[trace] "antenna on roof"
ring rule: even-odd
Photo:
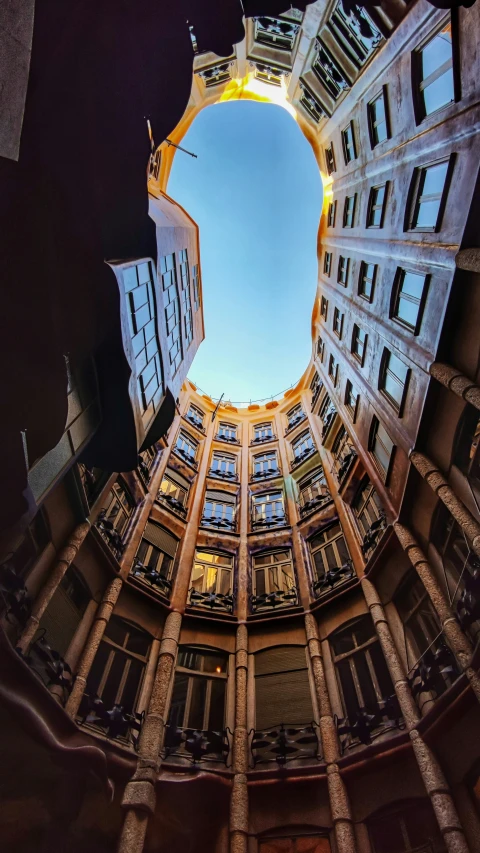
[[[222,394],[218,401],[214,411],[212,414],[212,419],[211,417],[212,422],[214,421],[215,417],[221,402],[224,396],[224,393],[222,393]]]
[[[179,150],[180,150],[195,158],[199,158],[198,157],[195,153],[191,152],[179,145],[178,145],[170,140],[170,139],[166,138],[165,141],[166,142],[168,146],[173,146]]]

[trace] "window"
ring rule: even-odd
[[[331,500],[331,496],[325,478],[323,468],[319,467],[307,475],[298,483],[300,504],[301,509],[309,509],[311,505],[325,502]]]
[[[377,272],[377,265],[362,261],[360,267],[358,291],[360,296],[361,296],[371,303],[373,300],[374,290]]]
[[[197,311],[200,306],[200,284],[199,265],[195,264],[192,268],[192,278],[194,299],[194,303],[195,311]]]
[[[357,193],[352,196],[348,196],[345,198],[343,220],[343,228],[353,228],[355,215]]]
[[[328,300],[323,296],[321,297],[320,312],[321,315],[325,321],[327,320],[328,310]]]
[[[321,363],[323,363],[325,351],[325,345],[323,339],[319,336],[317,340],[317,354],[319,358]]]
[[[188,411],[187,416],[188,420],[200,429],[203,429],[204,412],[191,403]]]
[[[329,227],[335,227],[336,212],[337,204],[337,200],[330,202],[328,206],[327,223]]]
[[[235,496],[225,492],[207,490],[206,492],[203,516],[200,523],[204,526],[208,526],[231,529],[235,528],[235,510],[236,500]]]
[[[434,34],[423,47],[418,48],[412,55],[413,92],[416,92],[415,103],[418,123],[424,118],[451,103],[455,100],[455,87],[453,71],[452,35],[450,20],[441,24],[441,29]]]
[[[305,647],[296,645],[285,645],[268,648],[255,654],[255,727],[257,732],[278,728],[281,723],[299,726],[310,724],[313,718],[312,702]],[[296,833],[296,837],[291,843],[285,836],[285,832],[281,829],[281,837],[276,841],[269,838],[261,841],[257,853],[327,853],[327,846],[313,845],[310,835],[306,838],[301,831]],[[271,757],[278,758],[274,750]]]
[[[222,422],[219,425],[218,430],[217,437],[229,441],[237,441],[237,426],[228,423]]]
[[[253,527],[266,526],[270,526],[282,524],[286,521],[284,508],[283,493],[279,491],[275,491],[253,496],[252,500],[253,516],[252,521]]]
[[[270,451],[254,456],[253,461],[253,477],[259,479],[279,474],[277,455],[276,451]]]
[[[176,453],[180,455],[183,458],[191,462],[195,461],[198,445],[198,443],[188,434],[182,430],[178,436],[175,448]]]
[[[112,488],[107,497],[106,505],[103,514],[103,521],[108,523],[108,528],[117,532],[121,536],[124,534],[133,511],[134,507],[133,499],[121,483],[118,481],[113,484]]]
[[[182,249],[179,254],[182,300],[184,323],[184,333],[185,347],[187,349],[193,339],[193,325],[190,286],[190,276],[187,249]]]
[[[339,480],[341,483],[350,469],[351,465],[355,459],[357,454],[351,442],[350,437],[343,424],[338,431],[332,446],[333,466],[337,474]]]
[[[311,435],[309,430],[306,430],[292,442],[292,448],[294,456],[294,461],[299,461],[311,453],[315,449]]]
[[[371,188],[370,192],[367,215],[367,220],[366,224],[368,228],[383,228],[386,205],[388,183]]]
[[[225,704],[227,680],[228,657],[226,653],[219,650],[194,647],[180,646],[178,656],[168,722],[169,729],[186,728],[199,731],[222,732],[225,725]],[[167,730],[166,743],[167,749],[169,744],[169,735]]]
[[[387,92],[386,87],[383,87],[382,92],[375,97],[367,106],[367,112],[371,145],[373,148],[390,137]]]
[[[385,514],[378,494],[368,478],[364,477],[356,493],[352,502],[352,507],[362,539],[362,551],[365,557],[369,557],[373,552],[386,525]]]
[[[328,22],[328,27],[344,52],[357,69],[361,68],[380,42],[382,37],[380,32],[365,9],[359,7],[355,14],[346,14],[341,3],[337,4]]]
[[[265,423],[263,424],[255,425],[254,430],[254,441],[263,441],[268,440],[273,438],[273,431],[271,423]]]
[[[313,71],[320,82],[334,101],[338,99],[342,92],[349,88],[349,84],[341,68],[333,56],[323,42],[317,37],[315,44],[316,55],[312,68]]]
[[[70,565],[59,584],[40,620],[39,627],[40,632],[45,632],[45,638],[49,646],[61,656],[65,656],[79,626],[92,596],[88,587],[82,576],[73,565]]]
[[[419,333],[429,282],[429,276],[398,267],[396,273],[392,296],[391,317],[415,334]]]
[[[337,307],[334,308],[333,323],[333,330],[336,335],[341,339],[342,336],[344,316]]]
[[[305,414],[303,411],[302,405],[299,403],[287,412],[288,429],[292,428],[298,423],[305,418]]]
[[[357,410],[359,399],[359,395],[354,388],[350,380],[346,380],[345,397],[345,405],[354,423],[355,422]]]
[[[217,476],[220,476],[228,479],[234,478],[236,474],[236,459],[235,455],[224,453],[216,450],[213,454],[211,467],[210,471]]]
[[[304,80],[300,79],[299,84],[302,94],[299,102],[304,108],[312,119],[318,124],[318,123],[325,113],[318,99],[309,89]]]
[[[154,292],[154,276],[152,262],[146,261],[124,268],[123,281],[129,307],[129,323],[136,370],[139,395],[141,402],[143,423],[146,427],[161,403],[163,396],[163,372],[160,347],[157,332],[157,321]]]
[[[324,274],[328,276],[330,276],[331,272],[332,258],[332,253],[330,252],[325,252],[324,255]]]
[[[394,444],[390,437],[383,426],[375,416],[372,419],[370,434],[369,450],[373,455],[385,478],[388,478],[389,473],[394,450]]]
[[[171,581],[175,556],[178,544],[178,540],[166,530],[158,525],[149,521],[146,526],[140,545],[137,552],[136,559],[140,565],[152,573],[156,573],[164,580]]]
[[[400,359],[386,348],[383,353],[380,371],[380,375],[379,388],[389,400],[400,415],[402,411],[404,403],[410,370]]]
[[[290,549],[286,550],[260,554],[253,556],[253,582],[254,594],[256,597],[276,592],[287,592],[295,588],[295,579]],[[285,604],[292,603],[288,599]]]
[[[161,482],[158,496],[160,500],[164,499],[176,509],[182,511],[186,506],[189,489],[189,485],[188,481],[176,472],[167,468]]]
[[[366,821],[371,844],[372,853],[415,853],[443,853],[445,846],[436,818],[429,800],[415,800],[384,807]]]
[[[191,582],[193,590],[200,593],[216,593],[222,595],[230,595],[233,587],[232,583],[233,577],[233,556],[219,552],[196,550]]]
[[[338,363],[335,359],[332,353],[329,358],[328,373],[333,383],[334,387],[336,387],[338,379]]]
[[[332,143],[330,146],[325,149],[325,152],[327,171],[330,176],[336,169],[334,151]]]
[[[310,389],[312,393],[312,408],[316,402],[323,387],[323,383],[318,373],[316,371],[310,384]]]
[[[353,121],[350,121],[347,127],[342,132],[342,141],[344,157],[346,166],[347,164],[357,157],[355,142]]]
[[[106,625],[104,633],[87,680],[86,693],[91,699],[98,697],[109,712],[116,705],[120,705],[126,714],[134,714],[139,697],[143,676],[151,644],[151,637],[141,629],[125,620],[112,616]],[[80,708],[79,716],[83,716]]]
[[[180,311],[176,269],[175,264],[175,256],[173,253],[161,258],[160,265],[164,295],[166,327],[167,327],[167,344],[172,374],[176,372],[181,362],[183,357],[180,320]]]
[[[408,206],[405,230],[415,230],[431,232],[439,230],[448,191],[453,165],[453,158],[428,166],[414,170],[410,194],[411,202]]]
[[[350,557],[345,539],[340,524],[335,524],[317,534],[310,540],[309,544],[313,562],[315,576],[316,580],[322,580],[325,575],[329,572],[346,565],[349,561]]]
[[[361,329],[358,325],[354,324],[352,336],[352,343],[351,350],[353,355],[360,363],[363,366],[365,358],[368,335]]]
[[[358,715],[365,711],[381,717],[384,700],[394,695],[393,684],[369,615],[365,615],[357,619],[351,624],[334,632],[330,640],[335,669],[345,715],[351,724],[356,720]]]
[[[343,285],[343,286],[347,286],[349,273],[349,269],[350,259],[343,256],[339,256],[337,278],[337,282]]]

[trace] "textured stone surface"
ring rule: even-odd
[[[0,25],[1,39],[0,62],[0,156],[18,161],[23,118],[29,75],[35,5],[34,0],[10,0],[0,4]]]
[[[461,269],[470,271],[480,273],[480,249],[476,248],[467,248],[459,251],[455,258],[456,265]]]
[[[234,778],[231,797],[230,808],[230,830],[232,833],[237,832],[248,833],[248,794],[247,779],[245,774],[236,774]]]
[[[129,809],[126,813],[117,853],[142,853],[148,822],[149,816],[148,812],[136,809]]]
[[[155,790],[151,782],[147,781],[132,780],[127,784],[122,801],[122,808],[129,809],[131,808],[143,811],[151,815],[154,813],[156,801]]]

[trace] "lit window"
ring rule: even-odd
[[[343,220],[343,227],[347,228],[353,228],[354,226],[357,193],[352,196],[348,196],[345,198]]]
[[[165,741],[166,750],[182,754],[184,747],[182,742],[179,747],[177,735],[179,729],[193,729],[197,731],[220,732],[224,731],[228,660],[226,652],[213,649],[205,649],[194,647],[180,646],[178,656]],[[190,754],[185,751],[185,757],[191,758]],[[217,758],[222,759],[220,753]],[[170,744],[170,733],[172,737]]]
[[[201,525],[208,527],[233,529],[235,525],[235,508],[236,500],[235,496],[228,493],[207,490],[205,497],[205,501]]]
[[[159,586],[167,581],[167,590],[170,585],[175,555],[178,544],[178,540],[160,526],[148,521],[132,569],[135,576],[143,576],[144,580],[148,581],[154,584],[158,575]]]
[[[330,252],[325,252],[324,257],[324,271],[325,275],[330,276],[331,271],[332,259],[332,253]]]
[[[180,309],[174,253],[161,258],[160,265],[164,295],[166,327],[167,327],[167,344],[172,373],[176,372],[183,358],[180,318]]]
[[[390,137],[386,87],[384,87],[381,93],[378,95],[368,104],[367,109],[370,137],[372,147],[374,147]]]
[[[333,323],[333,330],[336,335],[341,339],[342,336],[344,316],[337,307],[334,308]]]
[[[321,298],[320,313],[323,318],[326,322],[327,319],[328,311],[328,301],[323,295]]]
[[[191,585],[194,590],[199,593],[216,593],[222,595],[230,595],[232,590],[233,559],[230,555],[221,553],[196,550],[191,579]]]
[[[211,467],[210,471],[215,475],[228,479],[234,478],[236,474],[236,457],[231,454],[227,454],[216,450],[213,454]]]
[[[193,404],[190,404],[189,411],[188,409],[187,416],[188,420],[201,430],[203,428],[204,412],[197,407]]]
[[[360,295],[368,301],[371,302],[373,301],[374,290],[377,271],[377,265],[365,262],[362,262],[360,266],[359,283],[358,290]]]
[[[339,256],[338,268],[337,279],[338,283],[342,284],[343,286],[347,286],[349,273],[349,269],[350,259],[343,256]]]
[[[254,528],[262,526],[271,526],[284,524],[286,519],[285,516],[283,493],[278,491],[274,492],[263,493],[259,495],[254,495],[252,499],[252,524]]]
[[[407,270],[399,267],[396,274],[392,297],[392,311],[391,316],[398,322],[405,326],[417,335],[420,328],[423,310],[427,292],[429,276]]]
[[[253,478],[263,478],[275,475],[279,473],[277,454],[276,451],[270,451],[255,456],[253,459]]]
[[[442,24],[441,30],[428,40],[426,44],[415,51],[412,56],[413,69],[417,85],[417,93],[416,104],[418,121],[451,103],[455,100],[455,93],[453,69],[451,22]]]
[[[253,557],[253,580],[254,594],[256,597],[268,595],[277,592],[285,593],[295,588],[295,579],[290,549],[260,554]],[[284,603],[285,605],[293,603],[287,599]]]
[[[351,349],[352,353],[363,367],[365,356],[368,336],[358,325],[354,324],[352,338],[352,345]]]
[[[195,311],[197,311],[200,305],[200,281],[199,268],[198,264],[195,264],[192,269],[192,278],[194,299],[194,303]]]
[[[353,421],[355,421],[358,403],[359,401],[359,394],[355,390],[350,380],[346,380],[345,397],[345,405]]]
[[[372,419],[370,434],[369,449],[381,470],[387,479],[389,472],[394,450],[394,443],[379,420],[374,416]]]
[[[328,175],[330,175],[336,170],[335,159],[333,145],[332,143],[330,146],[325,149],[326,162]]]
[[[273,429],[271,423],[265,423],[254,426],[254,441],[265,441],[273,438]]]
[[[335,225],[336,214],[337,200],[330,202],[328,206],[328,210],[327,223],[329,227],[334,227]]]
[[[315,578],[318,582],[328,573],[346,565],[350,559],[350,557],[345,539],[340,524],[335,524],[326,530],[324,530],[314,536],[309,543],[314,566]]]
[[[336,387],[338,380],[338,372],[339,368],[337,363],[333,355],[330,355],[329,359],[328,372],[331,379],[333,383],[334,387]]]
[[[387,184],[370,188],[370,192],[367,215],[367,220],[366,225],[370,228],[379,228],[383,227],[387,196]]]
[[[167,468],[161,483],[158,495],[158,499],[167,503],[177,510],[183,511],[186,505],[189,489],[189,483],[175,471],[173,471]]]
[[[350,121],[347,127],[342,132],[342,141],[345,163],[346,165],[357,157],[355,143],[353,121]]]
[[[406,390],[410,370],[399,358],[385,347],[383,354],[380,372],[379,388],[385,394],[396,410],[400,413],[403,407]]]
[[[410,194],[412,201],[407,212],[406,230],[434,231],[439,230],[448,191],[453,163],[453,158],[425,167],[414,170]]]
[[[195,460],[198,444],[192,437],[185,432],[181,431],[178,436],[175,448],[176,452],[182,457],[190,461]]]
[[[193,325],[190,286],[190,275],[187,250],[185,249],[180,251],[179,255],[182,298],[182,302],[184,319],[184,330],[185,346],[187,349],[193,338]]]

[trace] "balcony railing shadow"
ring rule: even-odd
[[[296,456],[290,463],[290,471],[292,471],[309,458],[314,455],[317,451],[316,447],[312,446],[307,448]]]
[[[296,587],[292,587],[287,590],[275,590],[269,593],[265,593],[258,595],[252,595],[250,596],[252,614],[260,611],[273,610],[284,607],[293,606],[298,603],[298,595]]]
[[[273,468],[263,471],[259,471],[252,474],[251,478],[251,482],[263,481],[272,478],[276,478],[282,475],[279,467]]]
[[[360,744],[369,745],[377,738],[389,731],[396,729],[403,730],[405,726],[396,694],[382,699],[374,708],[360,708],[350,717],[340,718],[334,717],[342,753]]]
[[[231,437],[219,434],[215,434],[215,440],[217,441],[221,441],[226,443],[238,445],[240,444],[239,440],[235,437]]]
[[[255,437],[250,443],[250,446],[255,446],[260,444],[278,440],[275,434],[271,434],[273,435]]]
[[[352,560],[350,559],[340,566],[330,568],[323,576],[313,582],[312,587],[314,597],[320,598],[346,583],[355,577],[355,573]]]
[[[199,607],[213,611],[222,611],[233,614],[235,602],[234,595],[214,592],[201,592],[191,587],[189,591],[189,602],[191,606]]]
[[[164,759],[174,756],[188,761],[194,765],[203,762],[223,762],[228,768],[231,749],[231,733],[228,728],[222,731],[202,730],[172,726],[167,724],[165,728],[165,737],[162,755]]]
[[[312,498],[303,502],[301,500],[298,504],[299,513],[301,518],[302,518],[319,509],[332,501],[332,496],[325,486],[325,493],[316,495]]]
[[[274,763],[283,768],[290,761],[311,760],[322,761],[320,738],[318,734],[318,726],[314,721],[303,725],[283,723],[265,730],[254,730],[250,731],[251,741],[252,766],[256,767],[261,764],[270,764]]]
[[[172,588],[172,580],[162,574],[155,569],[147,565],[142,564],[139,560],[135,560],[130,573],[131,577],[139,579],[148,587],[157,589],[169,598]]]
[[[220,470],[221,469],[210,468],[208,472],[208,476],[218,478],[225,481],[235,482],[239,479],[237,473],[233,472]]]
[[[173,449],[174,453],[181,459],[195,469],[199,468],[198,467],[198,461],[192,456],[181,448],[176,445]]]

